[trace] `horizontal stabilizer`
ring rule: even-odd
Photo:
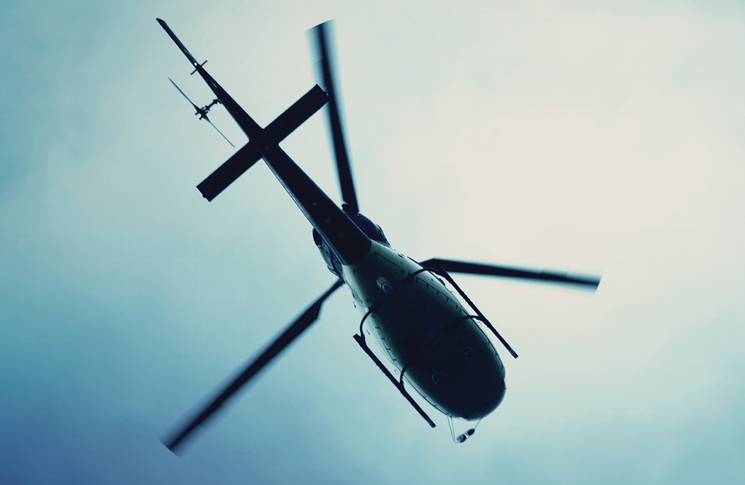
[[[265,128],[265,132],[277,143],[281,141],[294,131],[298,127],[328,102],[328,96],[317,84],[313,88]]]
[[[253,142],[249,142],[196,187],[209,202],[213,199],[261,158],[261,153]],[[317,111],[328,101],[328,96],[317,84],[307,93],[266,127],[264,131],[274,142],[279,143]]]
[[[258,161],[261,157],[260,153],[252,143],[247,143],[238,151],[209,176],[196,187],[208,201],[212,200],[229,185]]]

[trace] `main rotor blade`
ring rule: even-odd
[[[534,270],[501,266],[480,264],[434,258],[420,263],[423,267],[442,268],[451,273],[459,273],[512,278],[536,280],[548,282],[580,285],[595,289],[599,285],[601,278],[594,276],[570,276],[566,273],[553,271],[541,270]]]
[[[170,77],[168,78],[177,90],[190,102],[197,112],[200,110],[176,84]]]
[[[322,303],[337,289],[344,283],[340,279],[317,300],[273,342],[266,349],[262,354],[247,366],[240,374],[224,387],[222,391],[179,431],[173,434],[163,442],[168,449],[175,453],[177,449],[190,434],[220,408],[220,406],[234,394],[293,341],[305,330],[318,319]]]
[[[341,122],[335,87],[335,82],[333,78],[333,68],[330,53],[328,29],[329,21],[315,26],[317,52],[321,65],[322,83],[324,88],[329,96],[329,103],[328,112],[333,144],[342,196],[344,202],[348,207],[344,209],[355,215],[358,211],[358,204],[352,176],[350,164]]]

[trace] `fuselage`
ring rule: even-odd
[[[496,350],[476,321],[436,275],[422,269],[418,263],[380,242],[373,240],[368,254],[360,261],[351,265],[341,265],[341,276],[351,291],[355,306],[365,318],[362,328],[366,338],[372,337],[406,379],[428,402],[446,415],[473,420],[482,418],[494,410],[502,400],[506,391],[504,367]]]

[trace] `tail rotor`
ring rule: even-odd
[[[205,119],[234,149],[235,147],[230,141],[208,118],[207,114],[211,108],[215,105],[220,103],[219,99],[215,99],[210,103],[201,108],[194,104],[191,100],[178,86],[170,77],[168,79],[179,92],[192,106],[195,110],[195,115],[199,115],[200,120]]]

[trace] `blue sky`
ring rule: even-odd
[[[745,175],[745,16],[738,4],[723,2],[395,2],[125,2],[8,2],[0,15],[0,146],[0,483],[479,483],[738,483],[744,474],[745,418],[743,387],[745,209],[741,201]],[[431,431],[351,340],[359,320],[345,289],[325,304],[320,321],[177,458],[157,439],[334,282],[312,242],[309,225],[266,167],[258,164],[210,204],[194,187],[234,151],[196,116],[167,80],[170,75],[198,105],[212,97],[154,18],[163,17],[217,80],[264,126],[315,83],[306,29],[334,17],[337,56],[348,139],[361,210],[382,226],[395,248],[416,259],[439,257],[603,274],[598,293],[470,277],[457,280],[521,356],[515,361],[504,352],[508,390],[505,400],[465,445],[452,444],[445,419],[431,410],[438,427]],[[315,116],[282,144],[289,154],[335,199],[339,199],[323,117]],[[235,144],[244,139],[226,114],[215,108],[210,117]]]

